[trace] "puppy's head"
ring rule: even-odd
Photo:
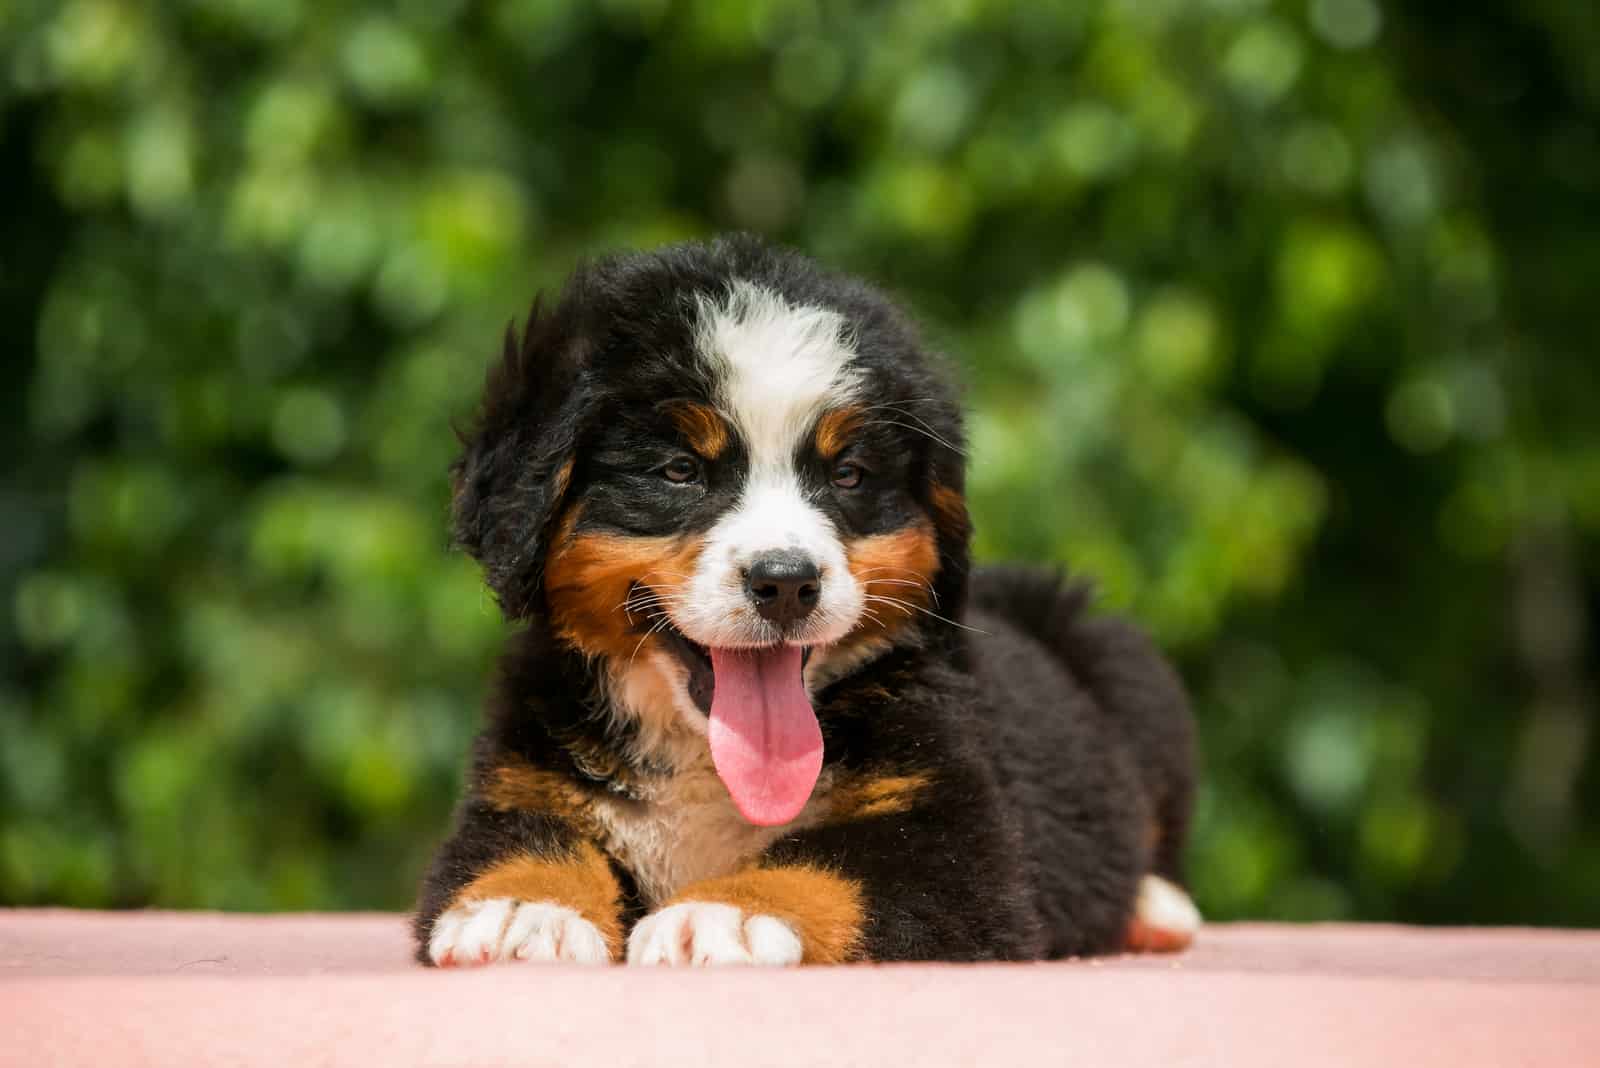
[[[577,272],[552,311],[535,308],[520,340],[509,334],[503,359],[489,374],[482,417],[454,471],[457,540],[479,558],[507,616],[547,626],[558,640],[596,660],[625,709],[645,718],[666,716],[709,733],[713,759],[743,813],[755,823],[784,823],[802,806],[820,767],[821,742],[807,687],[837,677],[897,642],[946,642],[963,605],[968,535],[958,406],[906,319],[876,292],[749,238],[609,259]]]

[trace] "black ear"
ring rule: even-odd
[[[936,611],[952,619],[959,619],[964,615],[970,566],[970,545],[972,526],[966,499],[965,443],[959,408],[940,404],[936,413],[929,412],[927,418],[937,428],[941,441],[930,443],[924,484],[926,497],[925,506],[933,519],[940,560],[940,570],[934,584]]]
[[[508,619],[522,619],[538,609],[541,600],[545,547],[572,477],[585,404],[581,370],[582,345],[560,310],[547,315],[536,297],[520,339],[513,324],[508,325],[501,358],[488,371],[481,410],[473,426],[460,434],[464,450],[451,469],[454,542],[484,565],[486,580]]]

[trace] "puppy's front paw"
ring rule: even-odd
[[[572,909],[550,902],[526,902],[505,897],[464,902],[449,909],[436,918],[429,942],[429,957],[438,966],[471,966],[497,961],[520,960],[543,962],[609,963],[610,951],[600,930]]]
[[[639,921],[628,939],[627,961],[631,965],[684,965],[739,964],[792,965],[801,962],[803,945],[796,931],[786,922],[770,915],[748,914],[731,905],[691,901],[669,906]]]

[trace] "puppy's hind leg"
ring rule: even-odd
[[[1145,875],[1141,881],[1133,915],[1129,922],[1125,937],[1125,950],[1132,952],[1176,952],[1187,948],[1192,942],[1201,925],[1201,915],[1185,890],[1159,875]]]

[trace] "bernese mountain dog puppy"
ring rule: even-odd
[[[520,337],[510,331],[453,474],[454,538],[479,561],[505,615],[521,625],[508,644],[454,827],[424,879],[414,925],[421,962],[455,966],[515,960],[668,964],[1027,960],[1186,945],[1200,921],[1180,882],[1194,783],[1192,725],[1182,685],[1148,640],[1126,622],[1085,614],[1085,590],[1029,569],[970,570],[961,411],[953,387],[907,317],[874,288],[750,237],[736,237],[608,258],[578,270],[552,308],[535,304]]]

